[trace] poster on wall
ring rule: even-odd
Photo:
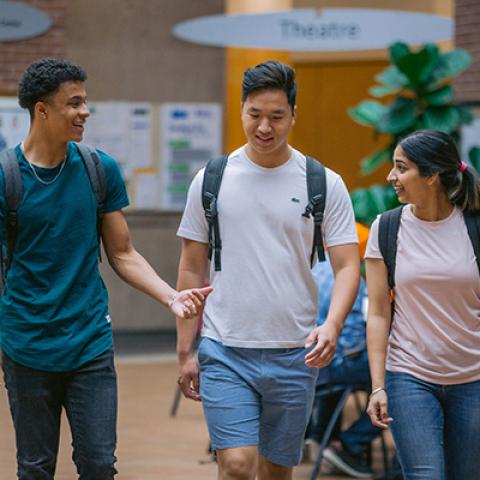
[[[203,167],[210,158],[222,155],[222,110],[220,104],[212,103],[167,103],[160,106],[160,173],[162,198],[161,207],[165,210],[182,211],[185,205],[189,186],[196,173]]]
[[[90,116],[87,121],[83,143],[90,144],[103,151],[115,159],[119,163],[126,181],[130,181],[138,168],[148,168],[152,167],[151,142],[152,130],[151,126],[152,110],[151,104],[145,103],[119,102],[111,101],[109,102],[89,102]]]
[[[30,119],[28,111],[23,109],[19,106],[16,98],[8,97],[0,97],[0,151],[1,151],[7,148],[12,148],[24,140],[28,133],[30,125]]]

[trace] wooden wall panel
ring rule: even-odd
[[[387,62],[378,60],[366,62],[342,62],[302,64],[295,65],[299,90],[297,101],[297,121],[292,134],[292,145],[300,150],[317,158],[326,165],[342,175],[349,189],[369,185],[376,182],[383,183],[388,169],[384,168],[372,175],[363,178],[359,172],[361,159],[379,146],[379,141],[373,138],[373,130],[355,123],[348,115],[347,110],[362,100],[369,98],[368,89],[374,82],[374,76],[386,66]]]

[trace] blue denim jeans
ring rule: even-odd
[[[113,466],[115,462],[117,399],[116,374],[113,362],[113,350],[109,350],[76,370],[64,373],[44,372],[25,367],[13,361],[4,354],[2,356],[2,365],[16,437],[18,471],[17,475],[20,480],[53,480],[55,471],[59,443],[61,410],[65,409],[72,433],[73,459],[76,465],[80,480],[111,480],[117,472]]]
[[[391,428],[396,443],[405,480],[478,480],[480,476],[480,381],[453,385],[439,385],[426,382],[406,373],[387,372],[386,381],[389,414],[393,417]]]

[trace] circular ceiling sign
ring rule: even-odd
[[[0,0],[0,41],[12,41],[30,38],[41,34],[47,31],[50,27],[52,22],[47,13],[29,5],[4,0]]]
[[[451,39],[454,31],[452,18],[426,13],[373,9],[347,8],[327,8],[322,10],[308,9],[294,9],[289,11],[260,14],[218,15],[197,18],[175,25],[173,32],[175,36],[183,40],[213,46],[267,49],[294,51],[329,51],[379,49],[384,49],[396,41],[400,41],[411,44],[420,44]]]

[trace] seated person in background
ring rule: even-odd
[[[320,370],[317,385],[362,385],[369,386],[371,381],[366,346],[366,310],[367,290],[365,280],[361,278],[356,299],[351,312],[346,319],[337,343],[335,355],[329,366]],[[332,434],[333,442],[324,450],[324,458],[331,464],[342,472],[355,478],[371,478],[373,474],[368,461],[368,453],[371,442],[380,434],[380,430],[372,425],[367,412],[363,413],[347,430],[341,431],[339,421]],[[327,255],[326,262],[317,262],[312,271],[318,286],[318,311],[317,324],[321,325],[327,316],[334,283],[334,274]],[[316,402],[314,413],[315,417],[307,429],[307,438],[320,442],[324,431],[341,394],[337,393]],[[369,229],[357,223],[357,230],[359,241],[360,257],[363,258],[369,233]],[[389,478],[393,480],[403,479],[396,455],[391,466]]]
[[[365,282],[362,277],[354,305],[351,312],[346,319],[337,343],[336,353],[330,365],[321,370],[319,376],[319,385],[325,384],[334,385],[362,385],[369,386],[370,378],[366,345],[366,330],[365,317],[362,307],[367,295]],[[338,427],[333,433],[333,438],[339,438],[330,444],[324,452],[324,458],[331,464],[343,472],[355,478],[370,478],[373,473],[368,464],[367,453],[370,442],[379,435],[380,430],[372,425],[368,415],[364,412],[347,430],[340,432]],[[321,325],[327,316],[331,298],[334,280],[333,271],[327,256],[327,261],[317,263],[312,270],[318,285],[319,295],[317,324]],[[320,441],[324,430],[342,392],[316,402],[316,415],[309,435],[313,440]]]

